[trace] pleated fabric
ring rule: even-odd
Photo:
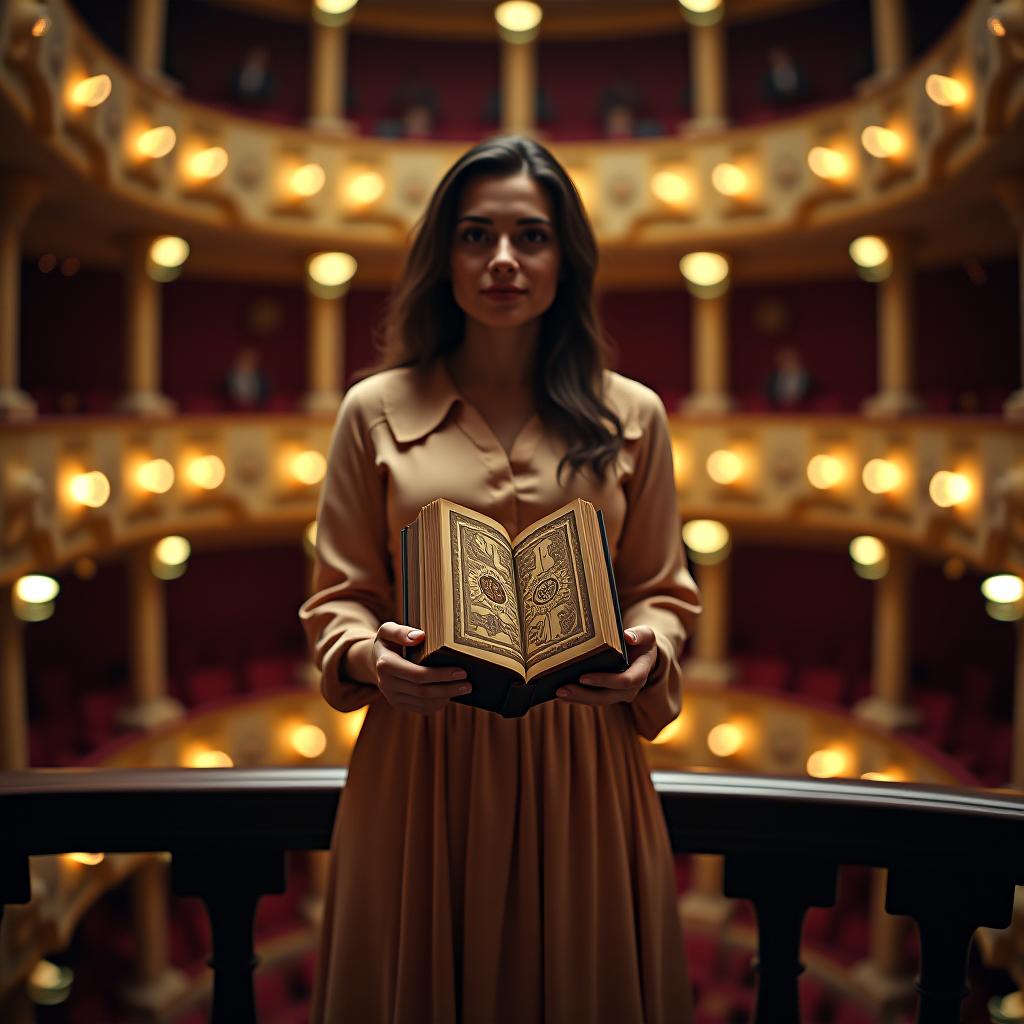
[[[378,702],[370,708],[352,759],[350,784],[338,808],[312,1021],[465,1024],[580,1021],[631,1024],[690,1021],[690,997],[675,898],[674,869],[662,813],[632,721],[624,705],[598,708],[549,702],[520,719],[508,720],[453,703],[435,717],[404,714]]]

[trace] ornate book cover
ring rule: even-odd
[[[425,665],[465,667],[474,692],[455,700],[509,716],[522,715],[534,704],[551,698],[562,682],[575,681],[586,671],[619,671],[629,665],[603,516],[591,503],[579,498],[530,526],[512,539],[496,521],[446,499],[438,499],[423,508],[415,521],[402,531],[403,608],[406,623],[426,630],[425,642],[407,650],[407,656]]]

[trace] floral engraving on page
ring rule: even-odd
[[[455,585],[455,640],[459,643],[512,658],[519,663],[523,663],[522,640],[516,596],[511,548],[508,542],[498,531],[452,510],[449,517],[452,563],[452,578]]]
[[[522,598],[528,667],[592,639],[595,633],[590,597],[586,587],[582,555],[575,512],[571,511],[552,522],[520,546],[516,553],[516,565]]]

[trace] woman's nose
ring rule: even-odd
[[[499,269],[514,269],[516,265],[516,261],[514,252],[510,239],[506,236],[500,236],[490,264],[492,270]]]

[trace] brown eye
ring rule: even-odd
[[[460,237],[463,242],[474,243],[482,241],[486,235],[480,227],[471,227],[466,229],[462,232]]]
[[[543,244],[548,241],[548,237],[547,233],[539,229],[530,229],[524,233],[523,238],[527,243],[532,245],[537,244]]]

